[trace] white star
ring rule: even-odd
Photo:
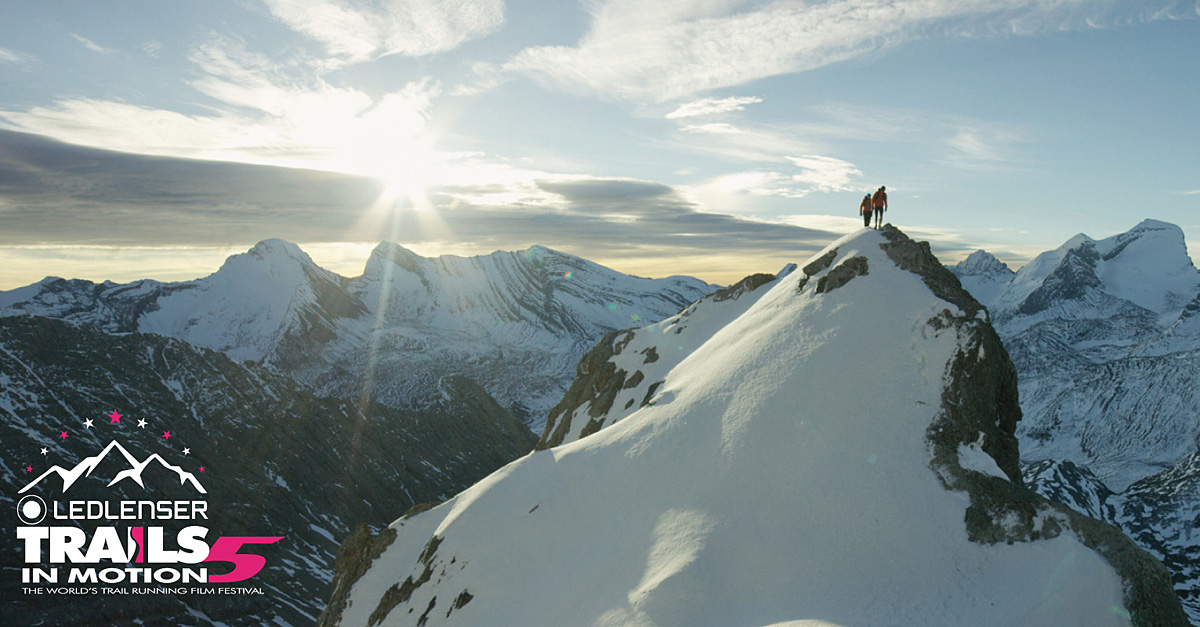
[[[47,448],[40,448],[42,449],[40,451],[42,455],[47,455],[48,451]]]
[[[90,429],[93,425],[93,420],[91,419],[87,419],[84,423],[85,427]]]
[[[190,448],[185,447],[184,449],[183,447],[183,454],[185,455],[189,455],[190,453]]]
[[[148,422],[144,419],[139,419],[138,422],[138,427],[140,428],[144,428]]]

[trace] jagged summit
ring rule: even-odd
[[[1008,266],[993,255],[983,250],[977,250],[955,266],[952,271],[959,277],[967,276],[988,275],[998,274],[1010,277],[1015,274]]]
[[[978,269],[992,266],[990,261],[976,253],[953,269],[970,291],[983,301],[1002,325],[1013,323],[1028,324],[1051,317],[1074,318],[1081,316],[1137,316],[1137,309],[1157,317],[1156,324],[1165,327],[1173,323],[1200,287],[1200,275],[1188,255],[1182,229],[1172,224],[1147,218],[1126,232],[1099,240],[1079,233],[1057,248],[1039,255],[1014,274],[989,274]]]
[[[646,403],[611,426],[516,461],[440,506],[397,521],[374,543],[357,542],[340,561],[335,596],[320,625],[723,625],[834,624],[1063,625],[1186,624],[1163,569],[1114,530],[1035,497],[1020,486],[1013,432],[1017,419],[1015,373],[983,309],[922,245],[890,227],[847,235],[784,278],[769,277],[732,298],[699,302],[688,318],[658,329],[656,351],[682,350]],[[678,325],[697,323],[709,309],[711,326],[688,346],[674,342]],[[741,310],[726,317],[729,302]]]

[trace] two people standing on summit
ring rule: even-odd
[[[881,186],[873,195],[869,194],[865,195],[860,205],[860,214],[864,219],[864,227],[872,227],[872,218],[874,215],[875,221],[874,228],[878,229],[881,228],[883,222],[882,217],[887,208],[887,203],[886,186]]]

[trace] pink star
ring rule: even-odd
[[[32,467],[33,466],[27,466],[26,469],[27,472],[31,472],[33,470]]]
[[[111,413],[106,415],[106,416],[110,418],[110,424],[116,423],[117,424],[121,424],[120,419],[124,415],[117,413],[114,409]]]
[[[62,431],[59,437],[65,440],[68,436],[68,435],[67,431]]]
[[[200,466],[199,468],[199,472],[204,472],[205,470],[205,466]]]
[[[161,436],[165,439],[169,439],[173,435],[168,431],[164,431],[163,436]]]

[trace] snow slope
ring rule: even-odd
[[[997,387],[990,373],[1004,371],[1002,349],[984,355],[985,316],[973,300],[969,311],[934,294],[927,278],[901,268],[881,246],[894,237],[927,268],[933,257],[892,229],[860,231],[834,243],[820,270],[785,276],[670,369],[650,403],[593,435],[519,459],[433,510],[397,521],[354,566],[341,565],[335,597],[320,624],[363,625],[687,625],[1130,625],[1127,602],[1141,584],[1123,578],[1070,529],[1085,526],[1045,501],[1005,501],[1033,497],[1014,485],[1017,459],[1002,441],[1011,440],[1012,412],[985,398],[955,397],[954,407],[942,403],[956,386]],[[954,456],[972,442],[992,457],[1005,479],[964,468]],[[1161,624],[1184,624],[1170,590],[1166,601],[1176,605]],[[984,408],[968,417],[959,404]],[[1114,532],[1105,542],[1128,542]]]

